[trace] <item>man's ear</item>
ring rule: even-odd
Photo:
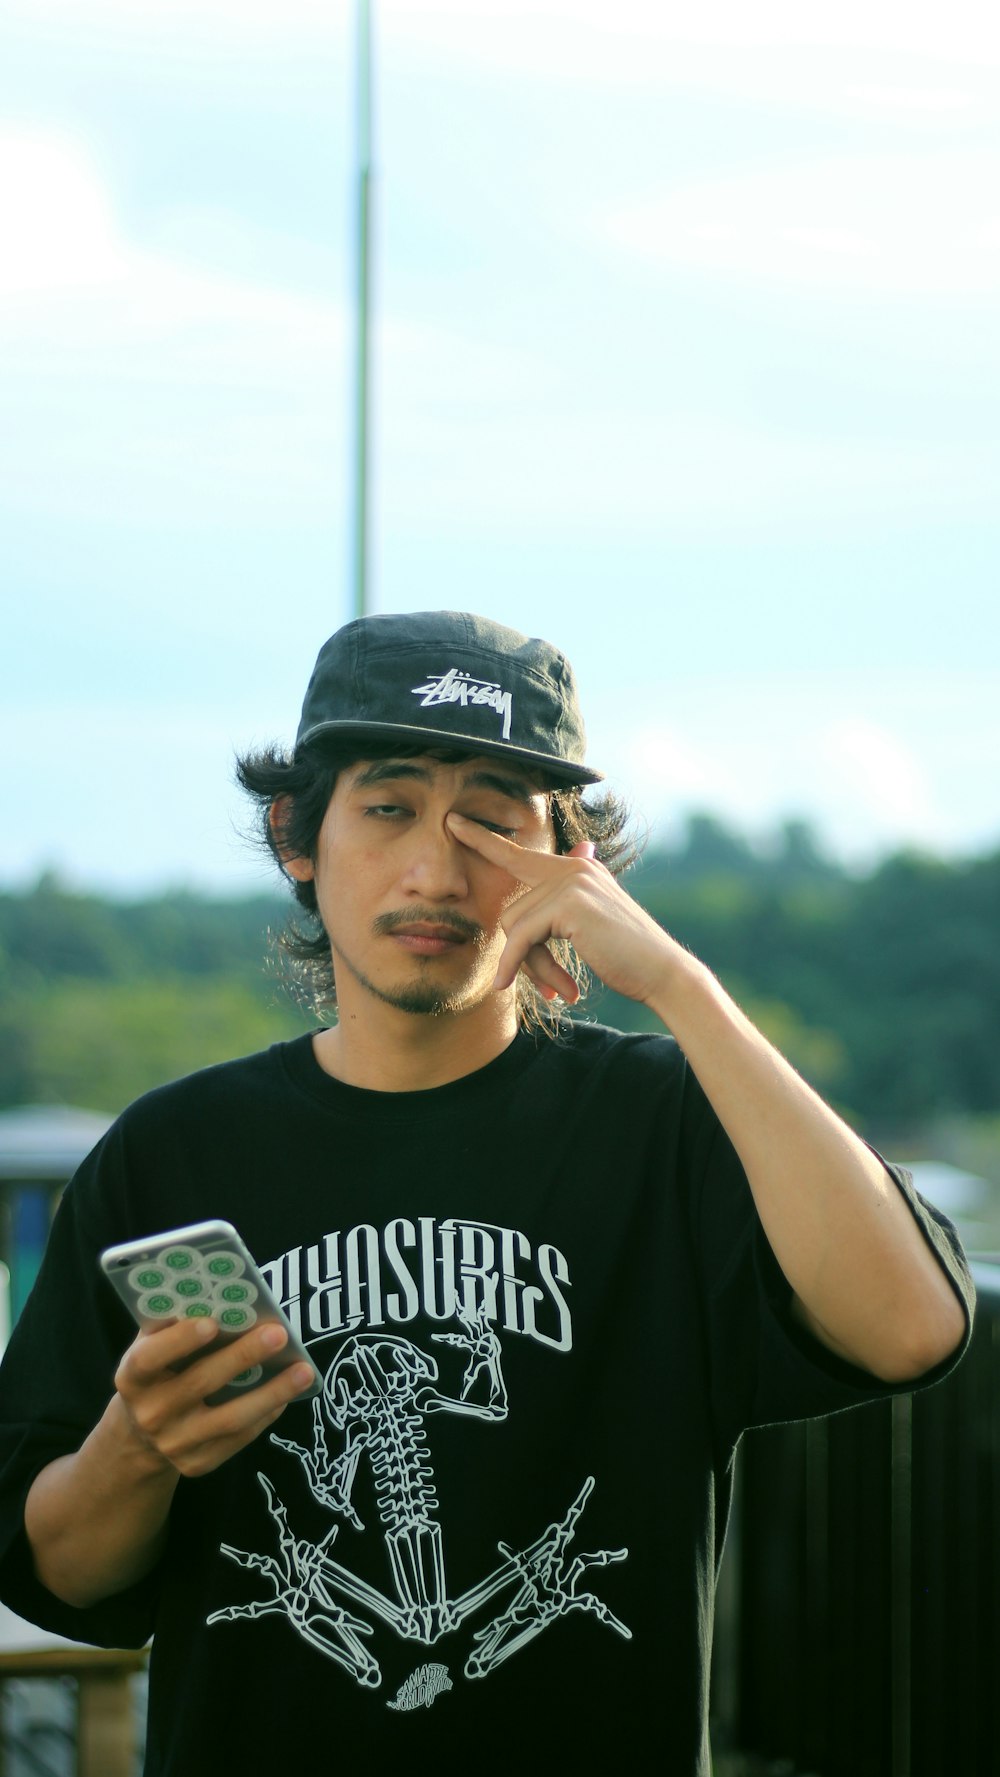
[[[309,857],[291,853],[285,843],[284,833],[291,806],[291,797],[284,795],[274,799],[270,807],[268,817],[273,839],[283,868],[288,875],[299,881],[308,881],[314,879],[315,871],[313,862]]]

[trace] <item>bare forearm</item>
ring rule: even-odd
[[[152,1570],[162,1547],[168,1515],[179,1475],[135,1440],[117,1394],[94,1430],[76,1453],[58,1459],[39,1472],[25,1505],[25,1525],[39,1579],[52,1591],[69,1604],[82,1608],[126,1588]]]
[[[174,1492],[181,1475],[193,1478],[210,1473],[275,1422],[291,1399],[316,1382],[308,1363],[294,1364],[220,1405],[208,1405],[237,1375],[285,1346],[288,1333],[272,1321],[264,1321],[239,1338],[215,1347],[216,1324],[198,1317],[141,1333],[125,1353],[115,1376],[116,1392],[97,1425],[78,1451],[49,1465],[37,1477],[26,1500],[25,1525],[40,1580],[65,1601],[81,1608],[124,1589],[151,1571],[162,1548]]]
[[[941,1361],[959,1344],[965,1319],[957,1299],[900,1194],[876,1156],[813,1091],[743,1015],[704,966],[688,956],[674,960],[651,1004],[675,1035],[743,1163],[765,1233],[795,1297],[799,1317],[830,1348],[887,1380],[907,1380]]]
[[[648,1005],[677,1039],[743,1163],[768,1241],[793,1291],[800,1318],[831,1348],[886,1380],[908,1380],[934,1366],[956,1349],[965,1329],[964,1311],[900,1194],[878,1161],[741,1014],[708,970],[661,928],[581,846],[562,856],[534,851],[451,812],[447,821],[462,845],[512,874],[525,888],[502,916],[507,940],[497,968],[496,989],[507,993],[522,967],[540,988],[576,1000],[577,986],[547,948],[552,939],[565,940],[610,990]]]

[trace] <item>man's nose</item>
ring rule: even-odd
[[[406,890],[427,899],[443,900],[464,898],[468,891],[468,850],[459,843],[445,825],[443,819],[439,822],[420,822],[412,835],[401,885]]]

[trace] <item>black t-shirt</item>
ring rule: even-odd
[[[446,1763],[488,1776],[542,1757],[582,1771],[643,1752],[675,1777],[707,1774],[706,1713],[713,1591],[738,1436],[750,1425],[838,1410],[892,1391],[822,1349],[790,1321],[788,1288],[763,1237],[740,1163],[675,1043],[580,1025],[559,1041],[522,1035],[485,1069],[430,1092],[385,1094],[345,1086],[320,1070],[307,1037],[151,1092],[124,1113],[67,1188],[36,1288],[15,1330],[0,1381],[0,1592],[20,1614],[73,1638],[129,1646],[153,1636],[146,1774],[169,1777],[224,1761],[244,1770],[337,1768],[338,1755],[374,1774]],[[102,1247],[212,1217],[233,1221],[297,1325],[326,1384],[319,1402],[292,1404],[276,1427],[211,1475],[179,1483],[164,1560],[148,1580],[90,1610],[64,1606],[34,1580],[22,1525],[23,1498],[41,1466],[80,1443],[104,1409],[132,1324],[97,1266]],[[961,1298],[971,1292],[952,1229],[893,1174]]]

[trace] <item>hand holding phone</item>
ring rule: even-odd
[[[211,1398],[213,1405],[255,1388],[286,1367],[310,1360],[235,1228],[226,1221],[203,1222],[108,1248],[101,1255],[101,1266],[141,1329],[149,1332],[184,1320],[209,1320],[217,1332],[194,1353],[232,1343],[256,1326],[279,1325],[287,1336],[278,1350],[262,1351],[260,1360],[233,1374]],[[317,1393],[321,1384],[315,1374],[310,1393]]]
[[[125,1353],[115,1378],[118,1411],[124,1410],[131,1437],[155,1460],[155,1468],[193,1477],[212,1471],[274,1423],[291,1400],[316,1394],[322,1385],[302,1346],[235,1231],[229,1224],[217,1222],[186,1227],[106,1250],[100,1263],[142,1331]]]

